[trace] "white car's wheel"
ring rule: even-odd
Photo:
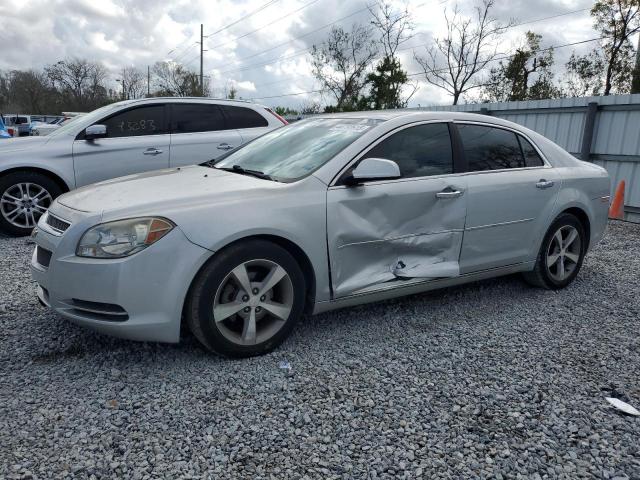
[[[24,236],[29,235],[37,223],[41,215],[45,213],[55,198],[62,193],[61,188],[51,178],[36,172],[23,171],[25,172],[16,172],[0,177],[0,232],[13,236]]]

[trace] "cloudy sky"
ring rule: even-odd
[[[111,73],[113,87],[120,70],[127,65],[144,69],[158,60],[175,60],[194,70],[199,70],[199,47],[200,23],[204,24],[205,41],[204,72],[209,76],[215,95],[221,95],[234,84],[242,97],[268,104],[296,107],[315,101],[325,102],[319,93],[291,95],[319,89],[312,76],[307,49],[326,38],[331,23],[348,28],[354,23],[369,23],[370,16],[366,8],[372,0],[38,0],[0,0],[0,69],[37,69],[64,58],[74,56],[103,62]],[[543,46],[562,45],[596,37],[588,11],[593,0],[497,0],[493,12],[501,21],[532,22],[509,29],[500,48],[506,53],[520,40],[528,28],[543,35]],[[453,7],[456,0],[406,0],[416,26],[413,38],[405,44],[400,57],[408,73],[419,72],[419,67],[413,59],[413,50],[420,52],[425,42],[442,34],[444,9]],[[440,90],[428,85],[417,76],[412,76],[419,87],[411,102],[411,106],[449,103],[449,97]],[[565,64],[573,48],[584,53],[595,43],[555,50],[558,64]],[[461,11],[470,13],[480,0],[458,0]],[[549,20],[537,21],[543,18],[569,12],[575,12]],[[403,0],[393,0],[402,9]]]

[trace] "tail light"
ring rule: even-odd
[[[288,122],[281,116],[271,109],[267,108],[265,109],[274,116],[285,125],[288,125]]]

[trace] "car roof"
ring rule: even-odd
[[[229,99],[209,97],[147,97],[144,98],[120,101],[116,103],[123,105],[132,105],[138,103],[146,103],[165,102],[169,101],[173,103],[184,103],[186,102],[191,103],[195,102],[200,103],[207,103],[214,102],[218,104],[237,105],[268,108],[262,105],[247,100],[237,99]]]
[[[517,125],[506,120],[484,114],[450,111],[435,111],[411,109],[397,109],[395,110],[384,110],[320,114],[307,117],[305,119],[316,118],[344,118],[367,119],[377,119],[385,121],[395,119],[406,118],[407,121],[427,121],[431,120],[448,121],[465,121],[480,122],[503,126],[525,130],[521,125]]]

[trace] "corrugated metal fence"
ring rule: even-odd
[[[498,117],[526,126],[552,140],[577,157],[600,165],[607,169],[612,179],[612,193],[620,181],[624,179],[626,184],[625,199],[625,218],[631,221],[640,222],[640,94],[630,95],[555,99],[551,100],[475,104],[452,106],[425,107],[420,110],[456,111],[481,113]]]

